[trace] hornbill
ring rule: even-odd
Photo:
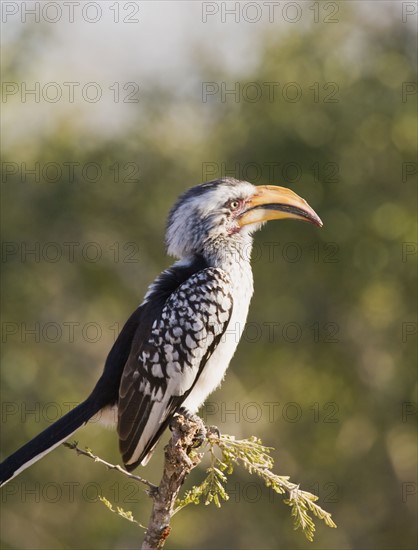
[[[166,232],[167,252],[179,260],[160,274],[150,286],[142,303],[128,319],[108,355],[103,372],[88,398],[10,456],[0,466],[0,483],[5,483],[52,450],[98,413],[105,419],[114,414],[117,424],[120,450],[125,467],[130,471],[140,464],[146,464],[165,429],[174,415],[181,411],[197,412],[209,394],[219,386],[236,348],[244,327],[253,290],[253,281],[250,259],[253,232],[269,220],[291,218],[307,221],[320,227],[323,223],[307,202],[289,189],[275,186],[258,186],[232,178],[222,178],[192,187],[179,198],[169,214]]]

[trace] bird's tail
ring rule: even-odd
[[[65,440],[81,426],[94,416],[101,408],[98,402],[89,398],[80,404],[19,449],[0,464],[0,486],[3,485],[51,451]]]

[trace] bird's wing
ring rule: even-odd
[[[177,411],[192,389],[206,363],[218,344],[229,323],[233,306],[231,291],[231,282],[228,276],[223,270],[216,268],[207,268],[192,275],[171,294],[143,340],[136,338],[122,376],[120,387],[118,409],[118,428],[120,448],[124,463],[129,470],[134,469],[155,446],[173,414]]]

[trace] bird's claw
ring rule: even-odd
[[[180,408],[177,414],[182,416],[186,419],[192,422],[197,425],[197,429],[193,441],[192,448],[196,448],[200,446],[205,440],[207,436],[207,429],[202,419],[197,415],[192,413],[184,408]],[[170,424],[170,428],[172,431],[172,427]]]
[[[195,435],[193,439],[192,448],[196,448],[201,446],[204,442],[205,441],[207,436],[207,432],[206,428],[203,424],[201,428],[200,426],[199,428]]]

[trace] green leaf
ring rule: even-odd
[[[253,436],[248,439],[236,440],[234,436],[222,435],[218,438],[212,435],[208,436],[207,445],[211,462],[209,467],[206,471],[207,475],[203,482],[186,493],[184,499],[178,501],[175,513],[188,504],[199,504],[203,498],[206,506],[213,502],[217,507],[221,507],[221,500],[225,501],[229,499],[225,486],[227,482],[227,476],[232,473],[236,465],[240,465],[251,474],[255,474],[262,479],[266,487],[270,488],[278,494],[288,494],[288,498],[283,501],[291,508],[291,515],[295,529],[302,529],[308,541],[313,541],[315,532],[315,524],[310,514],[323,521],[329,527],[336,529],[336,525],[332,519],[331,514],[325,511],[316,503],[318,497],[306,491],[301,490],[298,485],[291,482],[289,476],[280,476],[272,472],[274,461],[270,454],[272,449],[263,445],[260,439]],[[221,453],[221,458],[216,455],[215,448],[219,449]]]

